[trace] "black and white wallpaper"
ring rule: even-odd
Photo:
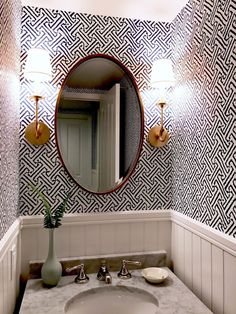
[[[169,209],[171,205],[172,174],[171,141],[165,148],[158,150],[149,146],[146,140],[147,130],[160,119],[158,109],[155,105],[158,96],[148,88],[152,62],[156,59],[162,57],[169,57],[171,53],[171,25],[166,23],[160,23],[92,15],[30,7],[22,7],[21,43],[22,47],[21,56],[22,71],[21,76],[21,118],[20,141],[20,215],[37,215],[43,211],[43,205],[29,189],[28,183],[37,184],[44,192],[52,204],[56,206],[64,195],[65,191],[72,190],[72,196],[69,206],[69,212],[73,213],[94,212],[135,211],[159,209]],[[94,53],[102,53],[110,55],[122,62],[134,75],[140,90],[145,110],[145,138],[140,160],[134,173],[127,184],[112,194],[100,195],[94,195],[83,190],[77,186],[71,180],[61,165],[55,144],[54,123],[54,113],[57,95],[61,84],[69,69],[81,58]],[[51,130],[50,142],[40,147],[34,147],[27,143],[23,136],[25,128],[34,118],[34,105],[29,99],[32,86],[23,78],[23,70],[27,52],[32,47],[39,47],[47,49],[51,54],[53,69],[53,83],[43,85],[45,100],[40,103],[39,117],[46,122]],[[171,120],[170,109],[165,112],[167,129],[171,127]]]
[[[0,240],[17,217],[19,186],[19,160],[18,156],[19,146],[19,74],[20,67],[19,65],[20,47],[20,1],[6,0],[1,0],[0,7],[0,80]]]
[[[180,212],[232,236],[236,237],[236,53],[236,0],[192,0],[178,16],[174,22],[173,29],[173,59],[176,65],[176,74],[178,82],[173,103],[173,130],[172,137],[173,159],[173,209]]]
[[[20,213],[24,215],[32,215],[41,213],[43,209],[42,205],[30,192],[27,184],[31,182],[40,185],[51,202],[56,205],[65,191],[72,190],[73,194],[70,204],[70,212],[94,212],[165,209],[172,208],[227,234],[236,237],[236,140],[235,83],[236,79],[235,34],[236,25],[235,12],[236,8],[235,0],[191,0],[172,23],[168,24],[91,15],[29,7],[23,7],[21,35],[22,45],[21,62],[23,70],[27,51],[32,47],[42,47],[48,49],[52,58],[54,73],[52,84],[45,84],[45,99],[40,106],[40,116],[49,126],[51,130],[50,142],[42,147],[31,147],[24,139],[24,128],[34,117],[34,104],[28,100],[32,86],[21,76],[22,85],[21,94],[20,167]],[[62,168],[55,145],[54,130],[54,110],[57,94],[61,83],[67,72],[78,59],[92,53],[104,53],[113,56],[125,64],[134,75],[141,92],[145,111],[145,138],[140,160],[134,173],[127,184],[115,193],[106,195],[93,195],[82,190],[73,183]],[[177,84],[173,92],[171,104],[165,111],[165,122],[171,133],[171,142],[161,150],[150,147],[146,140],[147,130],[158,121],[158,110],[155,105],[157,95],[148,86],[152,62],[159,57],[171,57],[175,65]]]

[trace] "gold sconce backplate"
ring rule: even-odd
[[[165,146],[169,139],[169,134],[167,130],[163,127],[163,129],[160,125],[156,125],[150,129],[148,135],[148,140],[150,144],[154,147],[158,147],[159,148]]]
[[[42,145],[48,142],[48,141],[50,137],[50,131],[48,127],[44,122],[40,121],[38,121],[38,125],[36,127],[36,121],[34,121],[28,125],[25,131],[25,137],[26,139],[30,144],[38,146],[38,145]]]

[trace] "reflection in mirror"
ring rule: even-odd
[[[57,102],[55,118],[57,147],[63,164],[70,175],[81,187],[91,192],[101,194],[113,191],[126,181],[136,165],[141,149],[143,138],[143,111],[136,85],[130,72],[119,62],[111,57],[103,55],[92,55],[78,62],[69,73],[62,85]]]

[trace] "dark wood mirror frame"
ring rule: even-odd
[[[54,118],[56,145],[60,160],[64,168],[68,174],[71,179],[80,187],[84,190],[90,193],[99,195],[108,194],[113,192],[121,188],[129,179],[131,175],[134,171],[137,165],[141,152],[143,143],[144,135],[144,112],[141,97],[139,92],[138,87],[132,74],[129,69],[125,66],[118,60],[111,56],[103,54],[93,54],[81,59],[77,62],[74,65],[69,71],[62,83],[57,99]],[[85,62],[94,58],[102,58],[107,59],[113,62],[123,70],[132,84],[139,104],[140,118],[140,126],[139,143],[136,155],[133,159],[131,163],[128,171],[123,180],[114,187],[110,189],[103,191],[92,191],[86,188],[77,181],[72,175],[68,169],[63,159],[62,153],[60,149],[60,146],[58,138],[58,111],[60,103],[61,96],[65,86],[66,86],[68,79],[75,69]]]

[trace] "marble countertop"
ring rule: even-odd
[[[162,284],[150,284],[141,276],[141,270],[136,270],[132,271],[132,278],[125,280],[117,277],[117,272],[111,272],[112,280],[111,286],[125,286],[138,288],[150,293],[157,299],[159,305],[156,313],[181,314],[207,314],[212,313],[168,268],[164,268],[169,272],[169,276]],[[75,276],[68,276],[62,277],[58,285],[52,288],[47,288],[43,287],[41,279],[34,279],[28,281],[21,307],[20,314],[65,314],[65,306],[68,301],[75,296],[80,293],[90,289],[107,286],[107,284],[103,281],[98,281],[95,274],[89,274],[90,281],[85,284],[76,284],[74,281]]]

